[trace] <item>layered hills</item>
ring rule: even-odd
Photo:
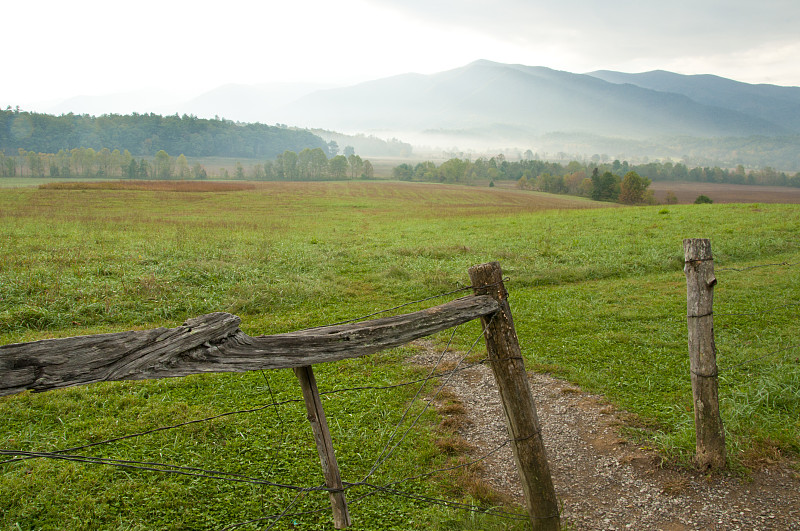
[[[780,136],[800,133],[800,88],[749,85],[711,76],[704,77],[650,74],[632,75],[610,72],[577,74],[540,67],[503,64],[480,60],[460,68],[430,75],[408,74],[382,79],[348,87],[319,91],[306,95],[276,112],[288,123],[350,131],[384,131],[404,135],[433,133],[521,140],[552,132],[596,135],[621,138],[652,138],[678,136],[713,137]],[[719,97],[721,85],[727,90],[725,98]]]

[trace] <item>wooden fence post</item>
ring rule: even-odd
[[[312,428],[321,462],[326,485],[330,489],[329,496],[332,507],[335,529],[343,529],[351,525],[351,521],[338,465],[332,445],[332,441],[311,365],[293,368],[300,383],[302,390],[307,410],[307,416]]]
[[[687,281],[687,315],[688,341],[696,434],[696,448],[695,463],[704,470],[724,468],[726,463],[725,442],[724,430],[719,410],[716,352],[713,325],[713,289],[717,281],[715,277],[710,239],[683,239],[685,258],[685,273]]]
[[[492,262],[469,268],[469,275],[476,294],[493,296],[500,306],[500,310],[492,315],[481,317],[481,323],[486,328],[485,339],[490,363],[500,392],[514,455],[516,459],[527,506],[533,529],[537,531],[554,531],[560,529],[560,518],[557,500],[542,439],[534,401],[525,369],[507,298],[508,294],[504,287],[499,263]]]

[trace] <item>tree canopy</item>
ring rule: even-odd
[[[305,149],[321,148],[327,156],[333,146],[309,131],[261,124],[243,124],[221,119],[204,119],[186,115],[161,116],[154,114],[109,115],[95,116],[69,114],[58,116],[0,109],[0,147],[7,155],[20,149],[41,153],[56,153],[61,150],[69,151],[78,148],[102,149],[128,151],[135,156],[151,157],[161,150],[170,153],[182,153],[188,156],[212,156],[254,158],[274,158],[287,150],[299,152]]]

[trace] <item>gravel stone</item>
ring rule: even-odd
[[[562,507],[562,519],[571,529],[588,530],[633,529],[656,529],[668,531],[699,530],[800,530],[800,477],[796,463],[786,460],[755,471],[747,478],[722,473],[709,476],[668,464],[653,450],[638,447],[619,434],[625,415],[600,396],[584,392],[575,385],[544,374],[529,374],[555,489]],[[470,457],[479,458],[508,440],[502,407],[491,370],[483,364],[453,374],[446,387],[464,404],[467,421],[458,433],[472,445]],[[484,479],[498,491],[522,505],[524,501],[511,449],[508,445],[483,461]],[[426,340],[416,343],[426,351],[413,359],[414,363],[432,366],[441,354]],[[459,353],[447,353],[444,362],[453,365],[460,359]]]

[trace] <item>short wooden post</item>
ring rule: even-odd
[[[469,268],[469,275],[476,294],[493,296],[500,305],[500,310],[494,314],[481,318],[482,325],[486,328],[485,338],[488,354],[501,397],[514,453],[533,529],[537,531],[554,531],[560,529],[560,518],[557,500],[542,439],[535,405],[524,365],[507,298],[508,294],[503,284],[500,263],[492,262]]]
[[[335,529],[343,529],[351,525],[351,521],[338,465],[332,445],[332,441],[311,365],[293,368],[300,383],[302,390],[307,410],[307,416],[312,428],[321,462],[326,485],[330,490],[329,495],[333,513]]]
[[[695,464],[704,470],[725,468],[726,463],[725,439],[723,426],[719,409],[718,386],[718,374],[713,324],[713,289],[716,284],[710,240],[706,239],[684,239],[683,243],[685,256],[685,273],[687,281],[687,315],[688,341],[696,434],[696,449]]]

